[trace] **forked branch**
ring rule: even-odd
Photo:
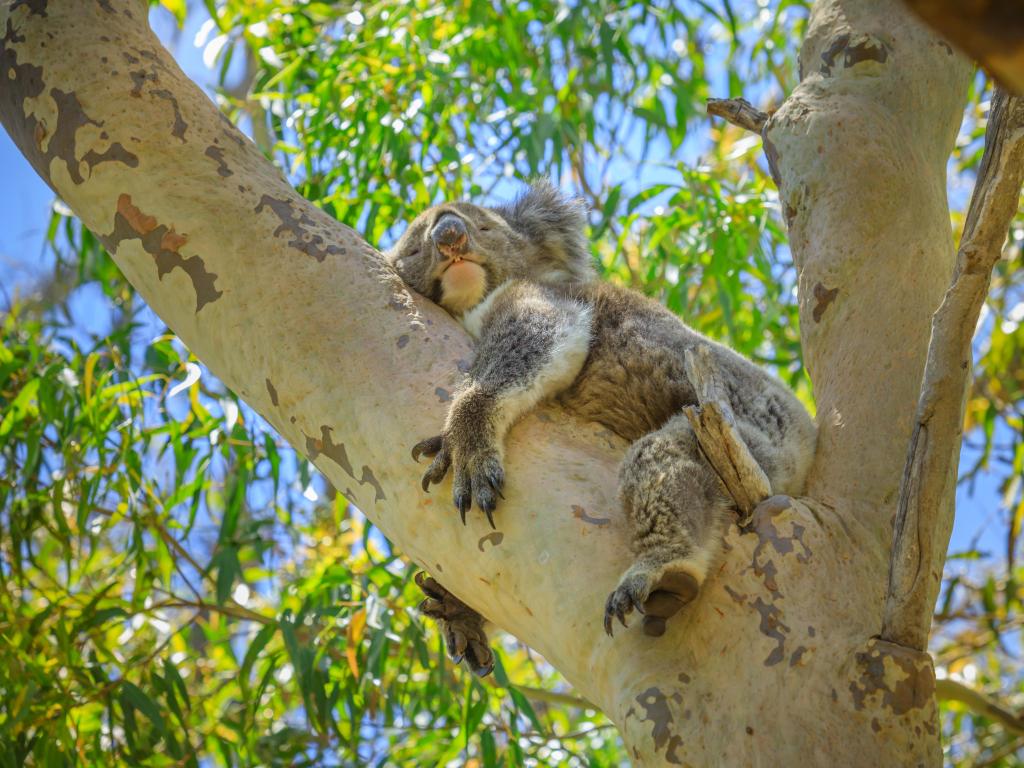
[[[993,269],[1000,258],[1010,223],[1017,210],[1024,170],[1024,99],[997,91],[993,100],[986,135],[986,144],[967,216],[951,285],[932,319],[932,331],[912,435],[901,483],[894,529],[882,639],[923,650],[927,643],[934,600],[938,589],[953,518],[950,487],[955,484],[966,389],[971,368],[971,340],[987,293]]]
[[[740,511],[740,525],[748,522],[756,506],[772,494],[769,480],[738,432],[734,415],[723,390],[709,349],[705,344],[685,353],[685,364],[688,377],[696,393],[698,405],[685,408],[684,412],[694,431],[701,449],[720,478]]]

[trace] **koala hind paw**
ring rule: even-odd
[[[483,678],[493,670],[494,659],[484,627],[484,618],[464,603],[424,572],[416,573],[415,581],[427,596],[419,605],[420,613],[437,621],[444,639],[449,656],[456,665],[464,660],[473,673]]]
[[[667,620],[697,597],[701,584],[689,570],[673,569],[669,566],[656,571],[631,568],[623,577],[619,584],[606,601],[604,616],[604,627],[607,634],[613,637],[613,620],[617,618],[624,627],[629,627],[625,619],[635,608],[643,617],[642,625],[645,635],[656,637],[664,634]]]

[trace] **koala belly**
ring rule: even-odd
[[[633,441],[659,428],[685,406],[697,402],[685,372],[684,350],[699,338],[664,308],[633,292],[599,283],[590,296],[581,296],[592,308],[591,344],[587,359],[572,385],[556,398],[561,405],[585,419],[600,423],[627,440]]]

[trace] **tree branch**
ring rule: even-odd
[[[603,633],[601,606],[631,559],[614,479],[625,445],[603,428],[569,418],[554,407],[529,416],[512,429],[506,450],[507,495],[492,532],[480,515],[461,525],[447,494],[424,495],[408,453],[413,441],[437,432],[471,349],[466,334],[440,308],[410,293],[365,241],[302,198],[184,75],[149,30],[138,0],[0,2],[0,120],[37,171],[105,242],[123,272],[153,309],[209,368],[322,470],[401,549],[436,574],[451,591],[540,653],[617,724],[638,764],[748,764],[769,751],[778,763],[799,762],[827,745],[835,763],[937,762],[928,656],[880,643],[859,651],[880,622],[878,594],[869,587],[883,566],[882,530],[887,528],[922,368],[929,315],[941,296],[952,259],[944,178],[971,71],[918,24],[877,0],[816,0],[801,59],[820,63],[766,125],[764,135],[800,270],[801,332],[823,427],[807,498],[789,500],[755,516],[755,536],[727,535],[724,554],[693,604],[675,616],[663,639],[644,638],[637,627],[612,639]],[[896,716],[891,700],[905,700],[912,688],[913,706]],[[777,707],[781,686],[790,706]]]
[[[720,117],[737,126],[760,135],[770,115],[753,107],[748,101],[742,98],[722,99],[708,98],[706,108],[707,114]]]
[[[702,451],[722,481],[740,511],[740,526],[748,523],[757,504],[772,494],[768,477],[751,453],[736,428],[736,422],[707,345],[685,352],[685,365],[688,378],[696,393],[698,405],[686,407],[684,412],[694,431]]]
[[[1002,84],[1019,95],[1024,94],[1024,18],[1019,0],[987,0],[983,2],[965,2],[961,0],[904,0],[905,4],[936,30],[976,60]]]
[[[938,699],[944,701],[954,701],[964,704],[975,713],[992,719],[999,723],[1009,732],[1020,735],[1024,734],[1024,715],[1016,713],[1006,708],[993,698],[982,692],[950,678],[936,679],[935,688],[935,694]]]
[[[971,369],[971,341],[988,289],[993,268],[999,260],[1011,220],[1016,213],[1024,172],[1024,99],[996,91],[986,134],[986,145],[967,216],[951,285],[932,319],[932,331],[915,420],[901,483],[893,536],[886,603],[881,638],[923,650],[927,642],[935,597],[938,589],[953,518],[952,488],[955,484],[963,418],[964,399]]]

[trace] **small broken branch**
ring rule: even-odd
[[[1024,173],[1024,98],[1009,96],[1000,89],[993,99],[986,136],[986,145],[967,216],[950,288],[932,319],[932,331],[911,440],[901,482],[894,529],[882,639],[923,650],[927,643],[934,601],[937,594],[953,518],[950,488],[956,479],[966,389],[971,371],[971,340],[989,287],[992,271],[1001,256],[1010,223],[1017,210]]]
[[[772,494],[769,480],[738,432],[734,415],[723,390],[708,345],[702,345],[685,353],[685,364],[687,375],[696,393],[698,405],[684,408],[684,412],[694,431],[701,449],[721,480],[740,511],[740,525],[748,522],[756,506]]]
[[[709,98],[706,109],[708,115],[720,117],[735,125],[760,135],[770,115],[753,107],[749,102],[742,98],[726,99]]]
[[[972,712],[991,719],[997,722],[1009,732],[1020,735],[1024,733],[1024,714],[1015,713],[988,695],[952,679],[936,679],[935,686],[935,693],[938,700],[945,701],[955,701],[966,705]]]

